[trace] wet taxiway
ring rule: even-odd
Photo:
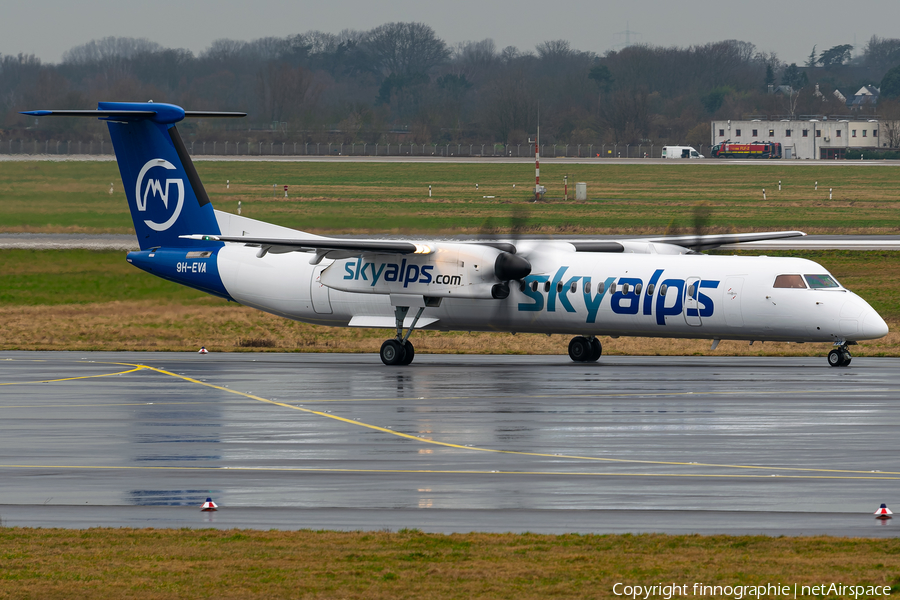
[[[374,355],[294,354],[20,353],[0,352],[0,520],[5,525],[81,527],[105,526],[395,529],[414,527],[429,531],[625,532],[813,534],[896,537],[900,523],[876,521],[871,514],[881,502],[900,505],[900,482],[897,399],[900,392],[900,360],[857,357],[849,368],[829,368],[824,358],[603,357],[599,364],[578,365],[563,357],[419,355],[409,368],[387,368]],[[222,507],[215,513],[200,513],[199,504],[209,495]]]

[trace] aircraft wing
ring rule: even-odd
[[[696,235],[672,236],[666,236],[655,238],[641,238],[640,241],[655,243],[665,243],[684,247],[697,251],[713,249],[728,244],[736,244],[740,243],[781,239],[807,236],[803,231],[780,231],[778,232],[744,233],[732,234]]]
[[[363,252],[373,252],[389,254],[430,254],[434,251],[431,246],[399,240],[381,240],[347,239],[317,237],[299,238],[268,238],[244,236],[226,236],[195,234],[180,237],[193,240],[237,243],[262,248],[258,254],[261,257],[268,253],[278,254],[296,251],[301,252],[315,252],[316,256],[310,262],[317,265],[324,258],[349,258]]]

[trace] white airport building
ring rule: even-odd
[[[872,150],[888,147],[886,132],[882,132],[878,120],[872,119],[815,116],[798,118],[751,118],[747,120],[712,120],[711,135],[711,145],[727,142],[744,144],[756,142],[776,142],[782,144],[784,158],[823,160],[844,159],[847,149]]]

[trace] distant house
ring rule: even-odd
[[[871,108],[876,106],[878,98],[880,94],[880,89],[871,85],[867,85],[860,88],[849,102],[848,105],[852,110],[859,110],[865,108]]]
[[[788,85],[780,85],[774,87],[772,91],[775,95],[783,95],[790,96],[794,91],[792,87]]]

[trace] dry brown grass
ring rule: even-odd
[[[763,585],[770,583],[813,585],[832,583],[892,586],[894,594],[900,590],[900,539],[870,540],[863,539],[640,535],[636,536],[501,534],[424,534],[416,531],[376,532],[251,531],[91,529],[86,531],[49,529],[0,528],[0,598],[310,598],[314,599],[479,598],[609,598],[615,583],[650,585],[661,583],[724,585]]]
[[[7,306],[0,308],[0,350],[17,350],[192,351],[204,346],[211,351],[348,352],[376,353],[383,341],[393,334],[388,330],[325,327],[295,322],[242,306],[204,299],[196,305],[161,304],[157,301],[126,301],[73,305],[29,306]],[[417,353],[516,354],[566,355],[569,336],[558,335],[417,331],[412,337]],[[657,338],[602,338],[605,355],[738,355],[821,356],[828,350],[825,344],[758,343],[751,346],[746,342],[723,341],[715,352],[710,352],[710,341]],[[852,350],[855,356],[900,356],[900,322],[888,320],[892,332],[882,339],[863,343]]]

